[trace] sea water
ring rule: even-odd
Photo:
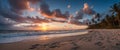
[[[73,36],[80,35],[88,33],[88,31],[84,31],[86,30],[82,31],[56,31],[42,32],[21,32],[7,33],[0,33],[0,43],[10,43],[17,42],[25,40],[31,40],[36,39],[45,40],[57,37],[62,37],[69,36]]]

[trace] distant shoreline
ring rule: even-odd
[[[48,30],[44,31],[40,30],[0,30],[0,33],[4,33],[11,32],[43,32],[56,31],[72,31],[70,30]],[[71,30],[74,31],[85,30],[87,29],[73,29],[75,30]]]

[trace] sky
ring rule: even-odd
[[[86,21],[93,18],[97,13],[104,14],[102,13],[106,13],[110,10],[110,6],[111,6],[116,3],[120,2],[120,0],[0,0],[0,30],[33,30],[33,29],[35,30],[48,29],[49,26],[49,30],[53,28],[57,28],[59,31],[59,29],[63,29],[64,26],[67,29],[73,29],[72,27],[80,28],[78,26],[82,25],[82,22],[85,21]],[[55,25],[54,27],[51,25]],[[75,25],[77,26],[72,26]]]

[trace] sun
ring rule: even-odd
[[[47,25],[44,23],[42,23],[41,31],[42,29],[42,31],[46,31],[47,29]]]

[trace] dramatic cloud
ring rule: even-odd
[[[77,18],[72,16],[74,15],[70,15],[69,20],[67,22],[71,24],[80,25],[82,23],[77,19],[75,19]]]
[[[0,15],[6,18],[8,18],[15,21],[20,22],[24,22],[25,20],[23,17],[17,14],[12,12],[13,11],[1,9],[0,11]]]
[[[5,23],[5,25],[10,24],[7,18],[5,18],[1,16],[0,17],[0,24],[4,25]]]
[[[8,0],[11,7],[13,11],[17,13],[21,13],[22,10],[29,9],[30,7],[30,3],[26,0]]]
[[[70,22],[74,24],[78,24],[78,25],[82,23],[78,20],[83,19],[84,15],[93,15],[92,18],[95,14],[96,17],[96,13],[92,8],[91,9],[87,3],[84,3],[84,7],[78,11],[76,11],[76,16],[71,18],[71,17],[69,18],[73,19],[69,21],[72,21]]]
[[[11,21],[10,19],[3,17],[0,15],[0,30],[3,29],[1,30],[6,29],[4,30],[9,29],[14,29],[12,28],[13,24],[16,24],[12,22],[14,21]]]
[[[62,18],[63,18],[67,20],[67,21],[71,21],[69,22],[75,24],[76,22],[76,24],[80,23],[80,24],[82,23],[78,21],[81,19],[83,19],[84,15],[95,15],[96,13],[92,8],[91,9],[87,3],[85,3],[83,8],[78,11],[77,10],[76,16],[71,18],[69,12],[67,11],[63,14],[60,9],[54,9],[52,12],[49,8],[49,5],[47,3],[43,2],[42,2],[40,6],[40,12],[44,17],[52,19],[50,18]],[[57,21],[57,20],[53,20],[53,19],[51,20],[59,22],[58,21],[61,21],[59,20]],[[71,20],[68,19],[72,18],[71,19]],[[66,22],[65,20],[64,22]]]
[[[87,3],[85,3],[84,6],[83,11],[85,14],[92,15],[96,13],[95,11],[91,9]]]
[[[24,20],[24,18],[16,13],[10,10],[9,5],[8,7],[6,3],[6,6],[3,2],[5,1],[2,0],[0,3],[1,3],[0,6],[0,15],[5,18],[8,18],[15,21],[19,22],[23,22]],[[3,5],[5,6],[2,6]]]
[[[57,17],[58,18],[63,18],[67,19],[69,16],[69,12],[67,11],[66,10],[65,14],[62,14],[60,9],[55,9],[53,12],[53,16]]]
[[[84,14],[82,10],[81,10],[77,12],[76,13],[75,19],[82,19]]]
[[[52,16],[53,18],[52,13],[49,8],[49,5],[44,2],[42,4],[41,2],[40,9],[40,13],[44,16],[48,18],[52,18]]]
[[[78,21],[79,20],[73,19],[69,22],[69,23],[77,25],[81,25],[83,23]]]
[[[26,23],[26,22],[32,22],[32,23],[50,22],[47,19],[42,19],[37,17],[36,18],[31,18],[30,16],[29,17],[23,17],[20,13],[17,13],[17,12],[13,11],[13,8],[14,10],[21,11],[25,9],[28,9],[29,7],[25,3],[29,1],[26,1],[26,0],[21,0],[21,1],[19,1],[20,2],[16,1],[16,0],[14,1],[14,0],[8,0],[10,2],[10,5],[9,4],[4,4],[5,1],[3,0],[0,1],[0,28],[7,27],[8,29],[14,26],[13,25],[18,23]],[[18,2],[17,4],[16,2]],[[8,7],[7,5],[9,5]],[[22,2],[24,2],[22,3]],[[5,5],[3,6],[3,5]],[[10,8],[10,7],[12,7]],[[12,8],[12,10],[11,9]],[[24,1],[25,1],[25,2]],[[12,4],[11,4],[12,3]],[[16,3],[16,4],[15,4]],[[14,4],[15,4],[15,5]]]
[[[37,16],[35,18],[27,16],[26,18],[27,20],[32,22],[35,23],[41,23],[46,22],[46,23],[50,21],[46,19],[42,19]]]
[[[30,3],[34,3],[33,4],[41,2],[43,0],[8,0],[11,7],[13,11],[17,13],[21,13],[22,10],[28,10],[32,11],[34,9],[30,7]]]
[[[86,14],[88,15],[92,15],[96,14],[95,11],[94,11],[89,7],[87,3],[85,3],[83,8],[82,8],[78,11],[77,12],[75,15],[76,16],[71,15],[69,11],[62,12],[62,10],[58,8],[59,9],[54,9],[52,10],[51,11],[49,6],[45,1],[41,0],[9,0],[3,1],[5,0],[0,0],[0,26],[9,27],[11,27],[15,24],[22,23],[42,23],[55,22],[68,23],[66,22],[73,24],[79,25],[82,24],[79,20],[84,18],[82,17]],[[24,10],[29,10],[31,11],[35,9],[34,5],[33,8],[32,6],[31,8],[32,4],[35,4],[40,3],[39,7],[38,5],[36,7],[41,10],[37,12],[40,12],[41,17],[42,17],[44,18],[40,18],[39,16],[37,16],[23,15]],[[70,6],[72,5],[68,5],[68,8],[72,7]],[[7,4],[4,4],[5,1]]]
[[[20,9],[18,10],[24,9],[28,9],[29,7],[29,2],[26,0],[9,0],[10,5],[15,9]]]
[[[49,5],[44,2],[44,4],[43,2],[40,6],[40,11],[43,16],[49,18],[56,18],[54,17],[59,18],[63,18],[70,21],[70,23],[74,24],[78,24],[78,25],[82,23],[78,20],[83,19],[84,15],[95,15],[96,13],[92,8],[91,9],[87,3],[85,3],[83,8],[76,12],[76,16],[74,17],[70,17],[70,15],[68,11],[66,12],[65,13],[65,14],[62,13],[60,9],[56,9],[52,11],[50,11],[49,6]],[[56,21],[58,22],[60,21],[54,20],[52,21]],[[61,22],[65,22],[67,21],[63,21]],[[68,19],[72,18],[71,19],[71,20]]]
[[[84,19],[86,20],[83,20],[84,25],[85,24],[89,24],[90,20],[88,19]]]
[[[30,2],[34,4],[39,3],[37,2],[42,2],[44,0],[27,0]]]
[[[80,10],[76,12],[76,14],[75,18],[78,19],[82,19],[85,13],[85,15],[95,15],[96,13],[92,8],[91,9],[87,3],[84,3],[84,5],[83,9],[80,9]]]
[[[49,6],[49,5],[44,2],[42,4],[41,2],[40,9],[40,13],[45,17],[50,18],[54,18],[54,17],[58,18],[62,18],[67,19],[69,16],[69,12],[67,10],[64,15],[63,13],[62,13],[60,9],[56,9],[52,11],[50,11]]]

